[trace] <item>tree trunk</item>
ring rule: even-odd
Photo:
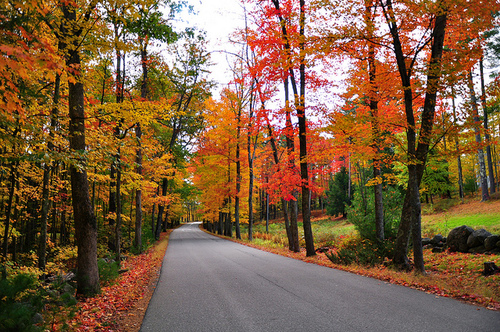
[[[482,195],[481,196],[481,201],[483,202],[489,200],[488,181],[486,173],[486,169],[484,157],[484,152],[482,146],[482,141],[480,133],[481,122],[480,122],[478,110],[477,100],[474,89],[472,71],[469,72],[468,82],[473,112],[475,139],[477,146],[479,169],[481,188]]]
[[[238,112],[238,116],[237,121],[238,119],[237,133],[236,156],[236,186],[235,205],[234,218],[235,216],[236,238],[241,240],[240,224],[239,217],[240,199],[241,183],[242,179],[241,172],[240,149],[241,124],[241,107],[239,107]]]
[[[164,210],[164,204],[160,204],[158,208],[158,214],[156,227],[155,236],[155,240],[159,240],[162,227],[162,217]],[[168,184],[168,180],[163,178],[162,183],[162,196],[166,196]]]
[[[464,190],[463,179],[462,168],[460,152],[459,145],[459,141],[457,136],[455,136],[455,144],[457,155],[457,161],[459,188],[459,195],[463,204],[464,201]],[[455,97],[454,90],[452,86],[452,107],[454,120],[454,124],[456,127],[457,123],[456,112]]]
[[[283,212],[285,224],[285,228],[287,236],[289,246],[289,250],[295,251],[295,244],[289,220],[288,205],[285,199],[281,198]],[[276,165],[279,165],[279,160],[277,147],[272,128],[267,118],[267,126],[271,145],[273,153],[273,157]],[[289,167],[286,164],[285,167]]]
[[[47,227],[50,201],[49,200],[51,175],[52,167],[50,164],[45,164],[44,168],[42,184],[42,198],[41,221],[41,233],[38,253],[39,257],[38,266],[43,271],[45,270],[46,262]],[[54,105],[51,111],[50,119],[50,123],[48,148],[51,153],[54,149],[54,145],[53,141],[57,125],[59,98],[60,100],[60,74],[56,74],[54,85],[53,103]],[[53,225],[54,230],[56,229],[54,223]]]
[[[135,201],[136,210],[135,221],[135,231],[134,244],[137,249],[139,253],[142,252],[142,192],[140,184],[137,190],[136,188]],[[141,126],[137,122],[135,130],[137,142],[136,157],[136,172],[141,179],[142,177],[142,150],[141,141],[142,135]]]
[[[119,265],[121,261],[121,237],[122,215],[121,192],[121,162],[120,149],[118,149],[116,181],[116,212],[115,235],[115,255],[116,253],[115,260]]]
[[[90,296],[99,292],[99,275],[97,263],[97,229],[96,220],[90,200],[88,179],[84,159],[78,161],[84,167],[78,167],[74,165],[70,166],[72,197],[76,240],[78,251],[77,263],[78,267],[77,284],[77,293],[86,296]],[[86,147],[85,136],[84,88],[80,71],[81,64],[79,48],[82,29],[77,21],[76,8],[71,5],[63,3],[62,7],[64,18],[67,22],[69,32],[65,35],[71,43],[68,48],[69,55],[66,61],[66,65],[74,70],[73,79],[68,81],[68,101],[70,122],[69,123],[69,146],[72,152],[83,156]],[[90,14],[96,2],[92,2],[85,16],[88,21]]]
[[[265,200],[266,210],[265,208],[266,214],[266,233],[269,233],[269,224],[270,208],[269,199],[269,195],[266,191],[265,193]]]
[[[304,39],[305,33],[305,0],[300,0],[299,34],[299,56],[300,90],[300,94],[295,96],[296,106],[299,128],[299,147],[300,169],[301,178],[302,182],[301,186],[302,196],[302,209],[303,225],[306,248],[306,256],[313,256],[316,254],[314,246],[314,242],[310,218],[309,195],[310,190],[309,185],[308,165],[307,156],[307,130],[305,106],[305,43]]]
[[[48,214],[49,208],[49,187],[51,171],[51,167],[46,163],[43,170],[42,191],[42,196],[41,221],[41,225],[39,242],[38,253],[38,267],[43,271],[45,271],[46,261],[46,255],[47,233]]]
[[[378,90],[376,78],[375,46],[371,41],[373,37],[373,31],[374,29],[371,11],[372,5],[372,1],[365,1],[365,21],[368,38],[368,70],[370,86],[369,97],[369,104],[371,115],[372,144],[371,146],[374,151],[376,157],[373,160],[373,176],[376,181],[374,186],[375,220],[376,238],[380,241],[384,241],[384,222],[383,199],[383,190],[382,181],[381,162],[378,156],[381,153],[380,148],[380,128],[378,116]]]
[[[419,140],[416,139],[415,124],[415,119],[413,111],[413,96],[410,76],[411,68],[407,68],[392,5],[392,1],[388,0],[383,10],[393,39],[394,50],[404,93],[405,109],[407,124],[407,136],[408,170],[409,176],[407,189],[404,201],[400,225],[398,232],[393,263],[398,266],[405,268],[409,267],[407,254],[410,232],[413,227],[414,263],[418,272],[425,273],[420,231],[421,217],[419,189],[424,170],[430,143],[434,120],[437,91],[441,74],[441,63],[447,17],[447,11],[440,0],[437,5],[443,9],[436,18],[432,36],[433,40],[427,76],[427,84],[423,111],[421,117],[421,124],[419,136]]]
[[[6,215],[4,231],[3,238],[3,260],[4,264],[7,260],[8,252],[8,242],[10,222],[12,210],[14,194],[15,192],[17,177],[17,173],[16,166],[12,162],[11,167],[10,185],[8,198],[7,209],[5,215]],[[2,270],[2,278],[5,279],[5,265]]]
[[[479,63],[480,67],[481,87],[481,100],[483,112],[483,123],[485,131],[486,151],[487,158],[489,179],[490,187],[490,193],[492,194],[496,192],[496,185],[494,173],[493,168],[493,164],[491,151],[490,136],[488,130],[488,111],[486,103],[486,95],[484,77],[483,60],[482,56]]]
[[[254,119],[253,106],[254,108],[253,91],[250,95],[249,109],[249,115],[247,137],[247,153],[249,172],[249,185],[248,204],[249,216],[248,223],[249,221],[248,232],[248,240],[251,241],[253,240],[253,227],[254,217],[253,204],[254,182],[254,166],[253,162],[255,157],[255,144],[252,152],[252,136],[251,132],[252,123]]]

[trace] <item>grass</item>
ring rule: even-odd
[[[306,257],[304,248],[298,253],[290,252],[287,248],[286,233],[282,222],[274,222],[269,225],[269,233],[265,233],[265,223],[258,223],[254,225],[254,242],[248,242],[246,225],[242,225],[243,240],[238,242],[274,253],[308,262],[339,269],[410,287],[440,296],[449,297],[476,304],[495,310],[500,310],[500,274],[485,277],[481,274],[487,261],[491,261],[500,267],[500,255],[478,255],[458,253],[434,253],[430,250],[424,250],[424,257],[427,274],[424,276],[411,272],[396,271],[386,264],[381,264],[369,267],[354,264],[346,265],[333,264],[323,253],[312,257]],[[451,229],[458,226],[466,225],[475,229],[483,228],[495,234],[500,234],[500,198],[484,203],[471,199],[465,202],[444,200],[438,201],[432,206],[424,205],[422,223],[424,236],[431,236],[440,233],[446,236]],[[329,247],[334,251],[341,246],[347,239],[357,236],[354,226],[350,224],[344,219],[333,219],[323,215],[317,215],[312,217],[312,226],[315,242],[315,247]],[[301,247],[304,247],[302,224],[298,227],[301,239]]]
[[[463,204],[456,200],[456,205],[452,205],[445,209],[432,210],[425,206],[423,207],[423,211],[427,210],[429,212],[423,215],[422,220],[422,227],[424,236],[430,236],[440,233],[444,235],[448,234],[451,229],[459,226],[466,225],[476,229],[483,228],[494,234],[500,234],[500,199],[495,199],[482,203],[477,200],[469,199]],[[445,202],[449,200],[442,200]],[[444,203],[437,203],[441,205]]]

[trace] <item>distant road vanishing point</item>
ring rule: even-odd
[[[190,223],[178,228],[171,234],[160,277],[143,322],[141,331],[197,332],[208,331],[246,331],[428,331],[467,332],[478,331],[493,332],[500,331],[500,313],[454,300],[369,278],[272,254],[209,235],[199,229],[199,223]]]

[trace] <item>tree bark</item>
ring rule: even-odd
[[[135,231],[134,244],[137,249],[139,253],[142,252],[142,199],[142,192],[140,184],[137,190],[136,188],[135,204],[136,208],[135,223]],[[142,145],[141,147],[142,132],[141,127],[138,122],[136,125],[135,131],[137,143],[136,156],[136,172],[142,179]]]
[[[254,114],[253,110],[254,106],[254,95],[252,91],[250,95],[249,108],[249,115],[247,137],[247,153],[249,172],[249,186],[248,203],[249,215],[248,238],[249,242],[253,240],[253,228],[254,216],[253,205],[254,183],[254,166],[253,162],[255,157],[255,144],[252,152],[252,132],[251,128],[253,124],[254,118]]]
[[[490,193],[492,194],[496,192],[496,186],[495,177],[493,169],[493,164],[491,150],[490,136],[488,130],[488,111],[486,103],[486,94],[484,78],[483,57],[481,57],[479,63],[480,67],[481,89],[481,101],[483,112],[483,123],[485,131],[486,150],[488,169],[489,180],[490,186]]]
[[[75,232],[78,254],[77,263],[78,267],[77,284],[77,293],[86,296],[94,295],[100,291],[99,282],[99,275],[97,263],[97,224],[90,198],[87,174],[85,167],[85,160],[80,156],[79,165],[71,165],[70,170],[71,178],[72,200],[74,214]],[[63,3],[62,7],[64,18],[69,26],[69,32],[63,36],[72,42],[67,49],[69,53],[66,63],[67,67],[73,69],[73,80],[68,81],[68,101],[70,122],[69,127],[69,145],[72,152],[82,155],[86,148],[85,133],[84,90],[81,73],[81,62],[79,50],[82,29],[77,21],[76,8],[69,4]],[[87,21],[90,17],[90,13],[95,6],[95,2],[92,2],[85,16]]]
[[[455,146],[457,154],[457,161],[459,188],[459,195],[463,204],[464,201],[464,190],[463,179],[462,168],[460,152],[459,145],[459,141],[457,136],[455,136]],[[455,95],[453,87],[452,88],[452,106],[454,123],[455,127],[457,125],[456,108],[455,99]]]
[[[240,200],[241,182],[242,178],[241,173],[240,148],[241,126],[241,107],[238,107],[237,122],[238,120],[237,131],[237,138],[236,136],[237,141],[236,146],[236,184],[235,207],[234,215],[235,219],[236,238],[241,240],[240,223],[239,219],[240,207]]]
[[[477,150],[479,166],[479,170],[481,187],[481,193],[482,191],[481,200],[483,202],[489,200],[488,183],[484,155],[484,151],[482,147],[482,141],[480,132],[481,122],[479,116],[477,101],[476,95],[475,95],[472,71],[470,71],[468,76],[468,82],[473,113],[474,127],[475,135],[475,139],[477,146]]]
[[[115,259],[120,265],[121,259],[121,238],[122,216],[121,183],[121,162],[120,149],[118,149],[117,158],[116,163],[117,161],[116,170],[116,212],[115,235]]]
[[[373,39],[373,30],[374,30],[371,11],[373,1],[369,0],[365,2],[365,22],[367,31],[368,43],[368,70],[370,86],[369,97],[369,104],[371,115],[372,143],[372,148],[375,155],[373,159],[373,176],[376,181],[374,188],[375,226],[376,232],[375,232],[377,240],[382,241],[384,240],[384,220],[383,197],[383,188],[382,181],[381,162],[378,155],[380,154],[380,128],[378,116],[378,89],[376,81],[375,45],[370,41]]]
[[[299,36],[299,61],[300,83],[300,93],[297,107],[296,107],[299,126],[299,147],[300,171],[302,182],[301,188],[302,190],[302,209],[303,225],[306,248],[306,256],[313,256],[316,254],[314,245],[314,241],[310,218],[309,194],[310,194],[308,169],[307,152],[307,130],[305,106],[305,43],[304,39],[305,35],[305,0],[300,0]]]
[[[38,253],[38,266],[40,270],[45,271],[46,263],[46,255],[47,233],[48,214],[49,208],[49,187],[51,171],[51,167],[47,164],[43,167],[42,192],[42,196],[41,221],[41,225],[39,242]]]
[[[289,246],[289,250],[295,251],[295,244],[291,229],[289,220],[288,205],[285,199],[281,198],[283,210],[285,226]],[[273,157],[276,165],[279,165],[279,160],[277,147],[272,128],[267,118],[267,126],[270,139],[271,146],[273,153]]]
[[[294,199],[292,199],[288,202],[290,214],[290,225],[292,245],[291,246],[291,250],[295,252],[299,252],[300,250],[299,240],[298,225],[298,194],[295,190],[293,194]],[[294,150],[295,150],[293,138],[293,128],[291,120],[291,110],[287,107],[286,114],[286,122],[287,132],[286,137],[287,149],[288,167],[295,171],[296,168],[293,156],[294,156]]]
[[[429,62],[427,77],[427,83],[423,111],[421,117],[421,126],[419,134],[418,147],[417,145],[415,119],[413,111],[413,97],[411,81],[411,68],[407,67],[399,35],[399,31],[393,9],[391,0],[387,0],[385,5],[381,3],[393,40],[393,45],[404,93],[405,109],[407,128],[408,173],[409,173],[408,185],[404,201],[400,225],[398,232],[393,263],[403,268],[409,268],[409,263],[407,255],[410,233],[413,228],[414,263],[418,272],[425,273],[420,231],[421,215],[419,189],[425,166],[431,138],[435,112],[436,98],[441,72],[441,64],[448,11],[440,0],[437,7],[442,10],[435,18],[435,22],[432,34],[431,56]]]
[[[5,213],[6,215],[4,231],[3,238],[3,260],[4,264],[7,260],[8,252],[8,239],[11,215],[12,212],[13,200],[15,192],[17,177],[17,172],[16,167],[13,162],[11,165],[10,185],[9,190],[8,201]],[[6,279],[4,275],[5,273],[5,265],[2,270],[2,278]]]

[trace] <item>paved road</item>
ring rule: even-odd
[[[306,263],[254,249],[209,235],[199,230],[198,224],[187,224],[177,229],[171,235],[158,284],[147,311],[140,331],[180,331],[184,332],[215,331],[433,331],[482,331],[495,332],[500,331],[500,313],[403,287],[329,268]]]

